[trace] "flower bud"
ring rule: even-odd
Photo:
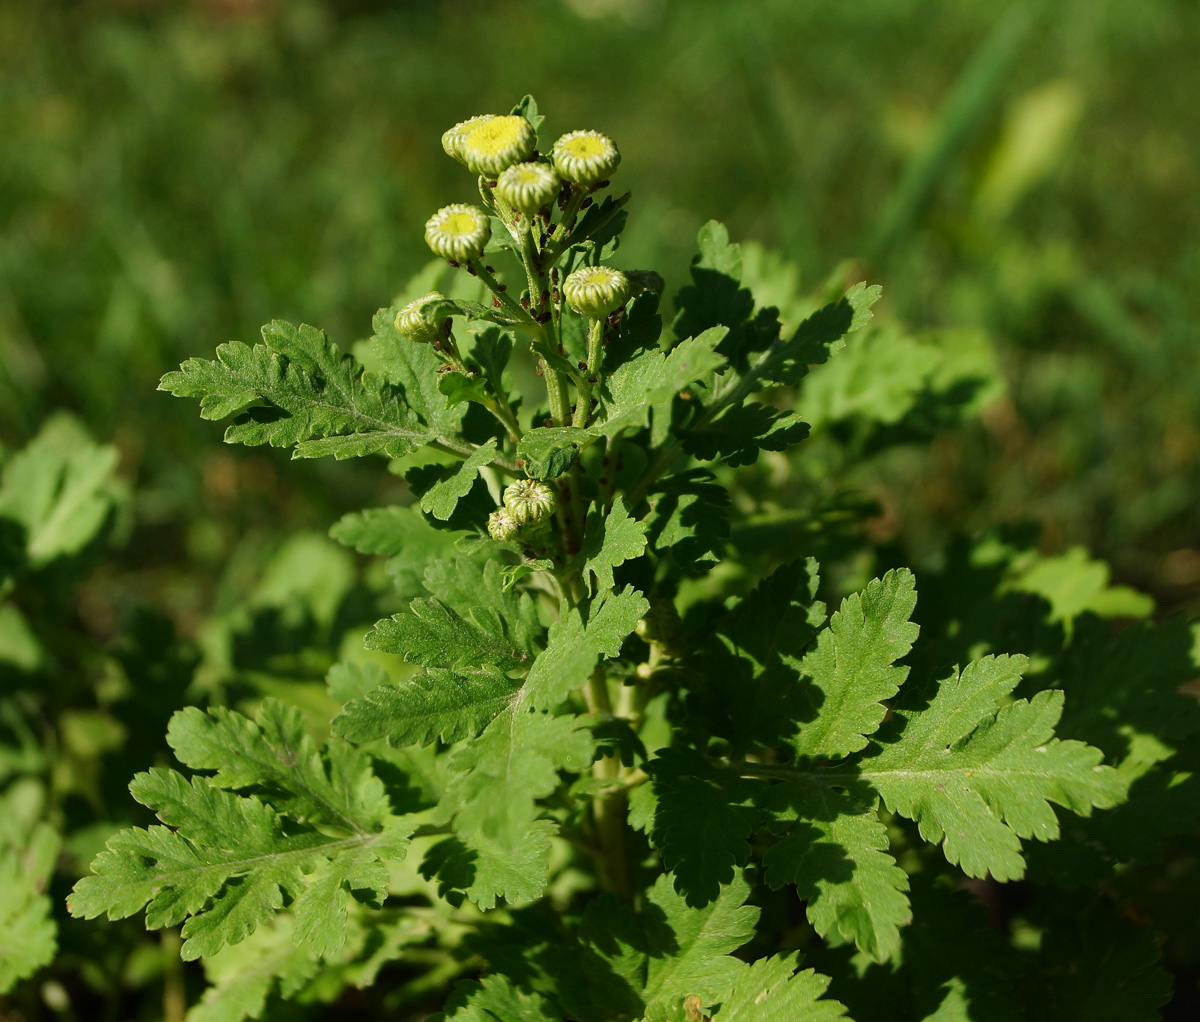
[[[599,132],[587,130],[569,132],[560,137],[553,146],[552,155],[555,168],[563,179],[588,189],[611,176],[620,163],[620,155],[612,140]]]
[[[543,521],[554,512],[556,503],[553,491],[547,484],[533,479],[521,479],[509,485],[505,490],[503,496],[504,505],[510,515],[519,525]]]
[[[487,528],[490,536],[495,540],[501,542],[513,539],[519,530],[520,525],[506,508],[498,508],[489,515]]]
[[[468,262],[481,256],[491,236],[491,226],[487,214],[479,207],[460,203],[443,207],[428,220],[425,227],[425,240],[434,253],[448,260],[459,262]]]
[[[632,294],[632,286],[625,274],[618,270],[603,266],[585,266],[574,271],[566,279],[563,285],[563,293],[570,306],[581,315],[593,319],[602,319],[627,302]]]
[[[444,300],[445,296],[435,290],[409,303],[398,312],[394,321],[397,331],[408,340],[419,343],[429,343],[440,338],[444,324],[449,317],[440,317],[435,321],[428,321],[422,311],[427,304]]]
[[[515,115],[476,117],[455,127],[447,135],[453,134],[449,141],[443,135],[443,146],[475,173],[490,178],[495,178],[509,166],[527,159],[536,147],[536,136],[530,123],[523,117]]]
[[[442,134],[442,145],[445,152],[459,162],[465,165],[466,161],[462,153],[461,146],[463,134],[483,122],[495,119],[493,114],[476,116],[457,124]]]
[[[554,202],[562,187],[560,177],[548,164],[529,162],[515,164],[507,168],[498,178],[496,192],[506,203],[531,217],[540,209]]]

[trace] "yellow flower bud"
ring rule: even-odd
[[[533,479],[521,479],[509,485],[504,491],[503,498],[505,507],[511,516],[517,523],[522,525],[532,522],[541,522],[553,514],[556,504],[554,492],[547,484]]]
[[[425,240],[434,253],[450,261],[465,262],[478,258],[482,255],[491,235],[490,221],[485,211],[476,206],[465,204],[452,204],[441,209],[428,220],[425,227]]]
[[[563,179],[585,188],[590,188],[611,176],[620,163],[620,154],[612,140],[599,132],[587,130],[569,132],[560,137],[553,146],[552,155],[555,168]]]
[[[592,319],[603,319],[628,301],[632,292],[631,282],[621,271],[605,266],[585,266],[574,271],[566,279],[563,285],[563,293],[569,305],[579,314]]]
[[[505,202],[530,217],[540,209],[551,204],[558,196],[562,186],[558,174],[547,164],[530,162],[513,164],[501,173],[498,179],[496,192]]]
[[[510,115],[480,117],[464,123],[452,142],[461,159],[474,173],[494,179],[509,166],[527,159],[536,146],[536,136],[531,125],[523,116]]]
[[[512,516],[506,508],[499,508],[489,515],[487,528],[490,536],[497,541],[503,542],[513,539],[519,530],[520,524]]]
[[[466,161],[463,156],[461,149],[462,138],[464,133],[481,123],[494,119],[495,115],[479,115],[457,124],[442,134],[442,143],[444,151],[459,162],[465,165]]]

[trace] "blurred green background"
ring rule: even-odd
[[[478,111],[502,111],[529,90],[549,113],[549,132],[592,125],[613,134],[623,150],[622,183],[636,194],[624,263],[659,268],[672,291],[685,277],[697,227],[711,216],[783,253],[812,287],[842,259],[859,258],[859,275],[883,284],[890,309],[914,325],[982,328],[999,349],[1011,392],[979,424],[939,439],[925,453],[914,502],[936,527],[971,529],[1024,518],[1039,522],[1046,550],[1081,542],[1169,609],[1194,605],[1200,574],[1200,389],[1197,326],[1200,303],[1200,7],[1191,0],[1061,0],[1052,4],[867,0],[847,5],[787,0],[515,0],[506,3],[259,0],[7,2],[0,9],[0,439],[20,446],[54,407],[75,409],[97,436],[120,445],[124,471],[139,487],[135,557],[151,576],[173,561],[220,565],[244,530],[298,522],[323,528],[334,512],[367,499],[361,474],[330,465],[294,466],[278,481],[281,457],[221,448],[218,429],[154,388],[161,373],[229,338],[252,340],[260,324],[276,316],[318,323],[344,344],[367,332],[370,318],[426,260],[421,224],[440,203],[470,197],[467,184],[438,146],[443,128]],[[165,595],[184,616],[201,597],[186,587]]]
[[[884,285],[877,348],[904,337],[896,318],[973,358],[994,350],[1008,387],[975,418],[941,424],[861,470],[856,480],[882,508],[867,535],[922,566],[955,534],[1032,521],[1046,554],[1082,547],[1111,563],[1114,579],[1150,593],[1160,614],[1200,610],[1200,7],[1194,0],[855,0],[413,0],[0,1],[0,464],[51,423],[38,450],[99,465],[109,456],[55,411],[69,409],[117,461],[121,483],[102,480],[109,549],[72,547],[33,574],[0,627],[11,648],[0,668],[0,777],[45,776],[0,803],[0,844],[44,815],[65,834],[64,864],[51,889],[55,907],[118,821],[132,819],[127,778],[166,753],[161,737],[171,710],[241,679],[329,716],[320,679],[376,612],[351,555],[322,538],[340,513],[402,496],[404,483],[378,466],[287,460],[283,452],[223,446],[220,427],[155,388],[161,374],[277,317],[316,323],[347,347],[429,259],[421,226],[440,204],[472,199],[471,179],[440,150],[441,131],[473,113],[502,112],[531,91],[548,117],[545,134],[592,126],[613,135],[624,153],[619,183],[635,193],[619,264],[661,271],[670,296],[685,282],[699,226],[714,217],[748,245],[747,266],[788,302],[835,274]],[[63,926],[55,976],[81,975],[108,1007],[79,1017],[119,1017],[120,989],[149,982],[145,939],[138,921]],[[179,963],[169,933],[161,944],[165,1018],[182,1017]],[[25,1018],[74,1016],[51,982],[23,994]],[[34,620],[41,642],[21,647],[13,621]],[[777,466],[766,458],[762,486],[777,486]]]

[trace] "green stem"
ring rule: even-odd
[[[578,427],[586,427],[590,414],[592,390],[601,383],[601,369],[603,354],[603,337],[605,324],[603,319],[589,319],[587,361],[586,371],[579,385],[579,393],[572,425]]]
[[[583,202],[587,198],[589,191],[573,185],[571,195],[560,219],[546,247],[548,254],[547,265],[552,265],[561,256],[561,246],[569,232],[572,222],[578,213]]]
[[[469,456],[478,450],[477,446],[468,442],[450,437],[442,437],[432,442],[430,446],[447,453]],[[497,454],[490,464],[510,475],[517,476],[523,475],[513,459],[503,455]]]
[[[525,324],[536,329],[540,327],[529,311],[525,309],[504,290],[494,276],[489,272],[480,259],[470,261],[468,265],[485,284],[500,303],[517,317]]]

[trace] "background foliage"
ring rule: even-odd
[[[534,91],[560,122],[595,125],[621,141],[624,183],[638,199],[621,257],[666,274],[668,296],[684,284],[699,225],[719,216],[746,247],[746,276],[757,296],[778,302],[815,289],[843,259],[884,288],[885,316],[915,329],[879,334],[811,395],[817,446],[825,413],[833,461],[852,449],[853,484],[877,505],[864,527],[874,550],[827,579],[837,598],[890,566],[985,572],[995,565],[957,562],[953,537],[999,527],[997,550],[1020,552],[1037,543],[1053,560],[999,554],[1016,590],[1043,593],[1067,627],[1082,608],[1128,617],[1200,609],[1200,389],[1194,373],[1200,305],[1200,113],[1194,101],[1200,10],[1185,0],[989,4],[891,0],[835,5],[776,0],[340,3],[237,1],[130,3],[8,3],[0,7],[0,416],[7,496],[0,496],[0,671],[2,823],[0,866],[48,891],[61,925],[56,963],[11,995],[22,1017],[179,1017],[197,974],[179,964],[173,935],[148,941],[136,921],[99,927],[66,920],[61,898],[116,825],[148,822],[126,793],[127,778],[167,752],[163,737],[170,712],[191,702],[282,695],[325,715],[324,672],[374,619],[376,581],[324,533],[345,510],[407,498],[404,483],[327,460],[284,466],[277,452],[224,447],[191,407],[154,391],[162,372],[226,339],[250,340],[273,317],[319,323],[347,347],[428,258],[416,226],[461,188],[436,139],[447,124]],[[757,483],[777,489],[781,517],[747,524],[742,543],[800,542],[785,514],[806,500],[806,470],[779,457]],[[965,422],[921,422],[921,393],[940,389],[937,352],[950,348],[968,360]],[[20,485],[20,457],[50,466],[62,486],[40,503]],[[853,368],[890,357],[905,368],[891,390],[861,390]],[[1178,947],[1178,1012],[1195,1009],[1195,948]],[[1092,554],[1154,601],[1113,587]],[[2,906],[9,921],[38,917],[25,902]],[[1061,576],[1091,581],[1064,592]],[[808,309],[782,307],[792,324]]]

